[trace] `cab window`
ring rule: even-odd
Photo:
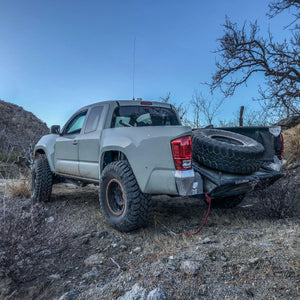
[[[135,127],[152,126],[171,126],[180,125],[180,122],[175,112],[168,108],[163,107],[133,106],[122,106],[116,108],[113,115],[112,119],[111,128],[120,127],[124,127],[124,122],[131,126]]]
[[[64,131],[64,134],[68,135],[71,134],[78,134],[80,133],[83,126],[84,121],[86,116],[87,110],[76,115],[67,125]]]
[[[103,106],[97,106],[92,108],[87,119],[86,125],[85,128],[85,133],[89,133],[97,130],[98,125],[100,120],[103,109]]]

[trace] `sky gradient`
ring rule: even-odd
[[[278,39],[283,39],[286,33],[282,27],[288,23],[288,14],[283,14],[270,21],[266,16],[268,0],[241,0],[187,1],[167,0],[163,1],[147,0],[38,0],[0,0],[0,99],[22,106],[50,125],[55,124],[63,125],[72,113],[84,105],[104,100],[119,99],[132,99],[133,43],[136,38],[135,73],[135,97],[140,97],[146,100],[158,101],[170,91],[172,102],[189,102],[195,89],[208,95],[208,89],[200,83],[209,81],[215,68],[217,38],[222,36],[222,26],[226,15],[240,24],[245,20],[253,21],[257,18],[263,33],[270,29]],[[259,75],[250,81],[248,85],[239,88],[234,96],[226,100],[218,117],[222,119],[231,118],[233,112],[237,111],[240,105],[257,106],[251,99],[257,95],[257,87],[262,81],[263,77]],[[217,93],[214,97],[218,99],[222,96]]]

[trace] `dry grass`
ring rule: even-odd
[[[300,160],[300,124],[298,124],[298,125],[290,129],[283,132],[285,149],[284,150],[284,156],[287,160],[287,165],[291,164]]]
[[[8,182],[7,189],[7,194],[8,198],[30,198],[31,194],[31,180],[29,177],[21,176],[20,179],[14,179]]]

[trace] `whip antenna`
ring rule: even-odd
[[[131,100],[135,100],[134,94],[135,92],[135,60],[136,44],[136,37],[134,37],[133,52],[133,99]]]

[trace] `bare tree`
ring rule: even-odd
[[[224,98],[220,100],[216,101],[216,100],[210,97],[206,97],[201,93],[196,90],[195,90],[193,94],[192,99],[190,102],[194,112],[194,126],[197,128],[201,127],[200,126],[200,119],[204,119],[203,120],[207,125],[211,125],[213,120],[217,114],[220,108],[224,101]]]
[[[167,92],[167,95],[164,97],[160,97],[161,101],[161,102],[168,103],[169,103],[170,98],[171,94],[171,92]]]
[[[243,114],[243,124],[242,126],[268,126],[277,122],[278,121],[271,112],[266,109],[262,105],[261,109],[253,109],[250,107],[244,107]],[[222,120],[219,121],[219,125],[222,127],[234,127],[241,126],[240,120],[240,117],[241,111],[239,108],[237,111],[233,113],[233,115],[232,119]]]
[[[264,38],[259,35],[260,28],[256,22],[248,24],[246,22],[241,28],[235,23],[226,18],[223,37],[218,40],[219,46],[216,52],[220,55],[220,61],[216,62],[217,70],[213,77],[210,85],[212,91],[219,87],[226,97],[233,95],[238,87],[247,83],[250,77],[257,73],[262,73],[265,78],[265,84],[259,88],[260,96],[258,100],[263,100],[267,105],[267,109],[279,109],[287,115],[300,114],[300,43],[299,26],[296,24],[292,31],[292,37],[289,41],[285,40],[281,43],[275,42],[271,34]],[[297,11],[295,23],[299,20],[300,0],[275,0],[270,5],[270,16],[272,17],[284,10],[293,6]]]
[[[160,96],[161,102],[172,104],[175,108],[178,113],[178,114],[180,118],[183,122],[183,124],[187,124],[188,121],[186,117],[187,115],[188,110],[188,106],[186,105],[182,102],[178,104],[176,103],[172,103],[172,101],[170,101],[171,96],[171,92],[168,92],[166,96],[165,97],[161,97]]]
[[[292,14],[295,16],[294,17],[294,20],[289,24],[286,26],[288,27],[292,24],[296,22],[300,19],[300,11],[299,13],[300,5],[300,0],[273,0],[269,5],[269,9],[270,11],[266,14],[271,18],[272,18],[276,16],[285,10],[293,8],[295,8],[296,12]]]

